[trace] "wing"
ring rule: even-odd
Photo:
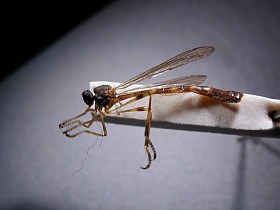
[[[206,80],[207,76],[203,75],[187,75],[189,76],[185,76],[169,80],[162,82],[142,86],[130,89],[127,90],[118,94],[119,95],[125,95],[134,92],[143,91],[152,89],[167,88],[179,86],[196,86],[202,83]]]
[[[173,69],[182,65],[184,65],[193,61],[207,57],[215,50],[213,47],[206,46],[202,46],[202,47],[195,48],[193,49],[180,54],[144,72],[123,83],[116,87],[116,89],[121,89],[126,88],[132,85],[159,75]]]

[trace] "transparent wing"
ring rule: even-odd
[[[159,75],[173,69],[182,65],[184,65],[193,61],[207,57],[215,50],[213,47],[206,46],[202,46],[202,47],[195,48],[193,49],[180,54],[144,72],[123,83],[116,87],[116,89],[121,89],[126,88],[132,85]]]
[[[126,90],[118,94],[119,95],[123,95],[134,92],[139,91],[143,91],[152,89],[167,88],[181,86],[195,86],[199,85],[205,81],[207,77],[206,75],[187,75],[189,76],[185,76],[169,80],[162,82],[142,86]]]

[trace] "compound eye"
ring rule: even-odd
[[[87,90],[86,90],[82,92],[82,96],[85,103],[90,107],[92,106],[95,98],[91,91]]]

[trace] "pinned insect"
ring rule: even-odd
[[[203,46],[184,52],[150,69],[115,87],[112,87],[108,85],[103,85],[96,87],[92,90],[85,90],[82,94],[83,100],[89,106],[84,112],[77,116],[63,122],[58,126],[67,137],[73,138],[82,133],[86,133],[98,136],[106,136],[107,132],[104,119],[107,116],[115,114],[120,115],[126,112],[132,112],[147,111],[147,116],[145,126],[145,136],[144,147],[148,158],[148,162],[146,166],[140,168],[146,169],[151,166],[152,161],[156,159],[156,151],[150,138],[150,129],[152,117],[152,96],[158,94],[162,94],[166,95],[171,94],[183,94],[189,92],[191,92],[212,98],[220,102],[229,103],[236,103],[240,102],[243,96],[243,93],[235,91],[226,91],[207,86],[198,86],[207,79],[205,75],[193,75],[185,76],[161,82],[134,88],[127,89],[133,85],[161,74],[186,64],[209,56],[215,49],[209,46]],[[145,97],[149,97],[149,101],[147,107],[138,107],[127,109],[125,109],[125,106],[141,99]],[[89,130],[93,122],[100,122],[102,125],[102,132],[99,133]],[[88,113],[91,113],[91,119],[86,121],[82,121],[81,118]],[[82,131],[78,129],[83,128]]]

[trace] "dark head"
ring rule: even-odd
[[[96,100],[96,96],[93,95],[91,91],[87,90],[86,90],[82,92],[82,96],[85,103],[90,107],[92,106],[94,101]]]

